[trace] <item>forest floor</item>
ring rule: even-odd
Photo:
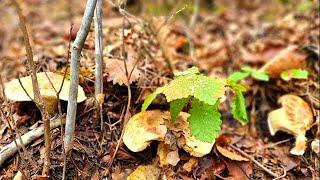
[[[274,179],[270,171],[276,174],[279,179],[319,179],[319,156],[311,146],[311,142],[319,136],[319,124],[315,123],[320,116],[319,94],[320,90],[319,81],[320,66],[319,55],[320,22],[318,1],[226,1],[217,0],[214,5],[201,2],[197,13],[192,1],[171,2],[167,4],[146,2],[142,5],[136,2],[126,5],[127,13],[124,23],[122,16],[110,1],[104,1],[103,12],[103,52],[105,65],[104,74],[104,95],[101,116],[97,113],[94,103],[94,68],[95,64],[94,29],[92,25],[83,50],[80,63],[80,83],[88,99],[78,105],[74,147],[67,161],[67,179],[126,179],[139,165],[151,165],[154,170],[146,176],[151,179]],[[266,82],[250,77],[240,81],[247,89],[245,96],[246,106],[250,121],[248,125],[242,126],[232,118],[228,103],[223,103],[219,108],[223,120],[222,129],[214,147],[209,154],[198,158],[193,157],[183,150],[179,150],[179,162],[175,165],[160,165],[157,149],[157,142],[152,143],[147,149],[141,152],[132,152],[123,143],[117,148],[123,129],[124,114],[130,97],[129,116],[139,113],[144,99],[158,87],[165,85],[172,79],[174,72],[183,71],[195,65],[207,76],[225,79],[232,73],[247,65],[258,69],[280,54],[285,59],[301,58],[303,62],[300,68],[306,69],[309,75],[307,79],[293,79],[286,81],[280,78],[278,73]],[[26,0],[21,5],[27,21],[35,61],[38,72],[48,71],[62,74],[69,65],[68,54],[69,40],[74,38],[79,27],[85,6],[85,1],[54,1]],[[23,36],[19,28],[19,21],[16,11],[8,1],[0,1],[0,82],[0,108],[4,111],[0,116],[0,148],[13,141],[16,136],[21,135],[41,125],[41,114],[32,102],[19,102],[7,101],[3,92],[4,84],[15,78],[28,75]],[[277,102],[284,94],[293,94],[302,98],[310,107],[314,124],[306,131],[307,147],[303,155],[298,156],[290,154],[290,150],[295,144],[294,136],[284,132],[279,132],[272,136],[268,128],[268,113],[281,107]],[[25,147],[26,149],[17,153],[0,166],[0,179],[11,179],[20,171],[29,179],[41,179],[41,172],[44,154],[44,140],[40,138]],[[54,128],[52,132],[50,179],[62,179],[63,155],[60,128]],[[127,69],[132,72],[130,79],[131,96],[128,96],[127,78],[121,56],[123,45],[127,56]],[[164,98],[158,97],[149,109],[169,110],[169,107]],[[283,60],[287,63],[280,64],[276,67],[287,71],[290,61]],[[5,119],[9,117],[14,121],[10,126],[17,131],[13,132]],[[62,111],[66,114],[67,102],[62,101]],[[295,51],[286,51],[293,46]],[[304,108],[293,111],[304,112]]]

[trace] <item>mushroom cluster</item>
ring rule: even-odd
[[[63,82],[63,87],[62,88],[59,95],[59,99],[67,101],[68,100],[70,84],[70,81],[66,79],[63,81],[64,78],[62,75],[56,73],[50,72],[41,72],[37,73],[37,77],[40,93],[44,101],[44,105],[47,110],[52,114],[52,113],[56,112],[57,104],[58,100],[57,97],[57,93],[59,90],[62,83]],[[9,82],[5,84],[5,94],[8,99],[14,101],[32,101],[34,98],[33,88],[32,84],[31,76],[20,78],[21,84],[18,79],[14,79]],[[78,103],[86,100],[85,94],[81,86],[78,86],[78,96],[77,101]]]
[[[211,152],[214,142],[210,143],[201,141],[197,139],[193,136],[191,134],[187,120],[189,114],[182,111],[174,123],[171,120],[170,112],[166,111],[154,110],[150,110],[152,111],[141,112],[133,116],[128,122],[124,130],[124,134],[123,139],[124,143],[131,151],[136,152],[141,151],[145,149],[150,145],[152,141],[160,141],[160,144],[158,148],[158,154],[161,160],[162,161],[167,158],[162,156],[175,156],[175,160],[177,153],[177,148],[181,148],[187,152],[191,155],[197,157],[201,157]],[[173,165],[176,164],[178,160],[173,161],[168,163]]]

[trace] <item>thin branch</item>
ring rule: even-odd
[[[97,2],[96,7],[94,12],[95,36],[95,54],[96,58],[95,77],[95,91],[96,105],[97,109],[96,113],[100,115],[101,132],[102,130],[103,132],[103,117],[102,108],[104,96],[103,95],[103,42],[102,21],[102,0],[97,0]]]
[[[90,28],[90,25],[92,21],[97,0],[88,0],[83,17],[82,23],[78,33],[72,47],[71,56],[71,73],[70,86],[68,103],[67,110],[67,114],[65,130],[64,145],[66,153],[70,152],[73,146],[74,132],[75,128],[75,124],[77,105],[78,86],[79,82],[79,64],[81,52],[82,49]]]
[[[97,0],[97,2],[94,14],[95,34],[95,53],[96,57],[95,80],[95,95],[102,94],[103,92],[103,42],[102,23],[102,0]]]
[[[42,174],[47,176],[49,172],[50,166],[50,154],[51,142],[50,127],[49,114],[45,108],[44,106],[44,102],[41,96],[39,87],[37,79],[35,65],[34,65],[32,48],[31,47],[28,32],[26,25],[25,18],[22,12],[22,10],[17,0],[12,0],[11,2],[15,7],[19,17],[19,23],[21,30],[23,33],[24,40],[26,53],[27,55],[27,61],[29,66],[28,70],[30,75],[31,75],[33,90],[34,96],[34,100],[40,111],[42,116],[42,119],[44,124],[44,128],[45,136],[44,134],[45,142],[45,154],[43,170]]]
[[[276,178],[280,177],[279,176],[264,166],[259,162],[252,157],[248,154],[240,149],[231,144],[229,146],[238,152],[242,155],[248,158],[249,159],[262,169],[270,175]]]
[[[28,132],[21,136],[22,142],[24,143],[22,143],[16,139],[15,140],[17,143],[17,147],[14,141],[0,148],[0,166],[9,158],[13,156],[21,147],[23,144],[24,146],[29,144],[35,140],[41,137],[44,133],[44,127],[43,125],[41,126],[36,128]],[[51,120],[51,129],[57,128],[57,127],[61,125],[61,123],[60,118],[56,118],[58,119]]]

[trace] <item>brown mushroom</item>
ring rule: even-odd
[[[303,99],[299,97],[294,95],[289,94],[283,96],[279,98],[278,103],[282,104],[282,107],[273,111],[268,114],[268,122],[269,130],[272,136],[278,131],[283,131],[293,135],[296,138],[295,147],[291,149],[290,153],[296,155],[303,155],[305,151],[307,138],[305,136],[306,131],[310,129],[312,126],[313,121],[313,117],[311,109],[307,103]]]
[[[130,118],[124,130],[123,142],[130,150],[134,152],[138,152],[143,150],[150,145],[151,141],[155,140],[160,141],[164,141],[168,130],[175,132],[176,138],[178,142],[178,146],[186,151],[192,155],[192,156],[201,157],[211,152],[214,143],[209,143],[201,141],[192,136],[188,124],[187,119],[190,115],[188,113],[182,112],[180,114],[177,118],[176,122],[172,122],[171,119],[170,113],[167,111],[152,110],[150,111],[142,112],[137,114]],[[178,136],[179,133],[182,136]]]
[[[37,74],[37,78],[41,95],[44,101],[45,108],[52,114],[56,111],[57,103],[58,100],[56,95],[56,91],[58,91],[61,85],[63,80],[63,76],[52,72],[41,72]],[[18,79],[14,79],[9,82],[5,84],[5,94],[8,99],[14,101],[31,101],[30,98],[34,99],[34,96],[32,83],[31,76],[20,78],[21,82],[20,84]],[[59,95],[59,99],[67,101],[68,100],[69,94],[70,81],[65,79],[63,86]],[[78,95],[77,102],[81,102],[87,99],[81,86],[78,86]],[[25,89],[25,91],[21,85],[22,84]],[[54,87],[53,89],[52,84]]]

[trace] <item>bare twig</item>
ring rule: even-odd
[[[31,47],[28,32],[26,25],[25,18],[22,12],[22,10],[17,0],[12,0],[12,3],[15,7],[19,17],[19,22],[21,30],[23,33],[24,40],[26,53],[27,55],[27,61],[29,66],[28,70],[31,75],[33,90],[34,96],[34,100],[41,113],[43,122],[44,123],[45,139],[45,154],[43,170],[42,174],[47,176],[50,168],[50,152],[51,142],[50,127],[49,114],[46,109],[45,109],[43,100],[41,96],[39,87],[37,79],[35,65],[34,65],[32,48]]]
[[[35,140],[41,137],[44,133],[44,126],[40,126],[32,130],[21,136],[22,142],[24,143],[20,143],[17,138],[15,141],[17,142],[17,147],[15,143],[16,142],[11,142],[11,143],[4,146],[5,147],[0,148],[0,166],[9,158],[12,156],[21,148],[22,144],[24,145],[28,145],[29,144]],[[51,120],[51,129],[57,128],[57,127],[61,125],[61,123],[60,118],[56,118],[58,119]]]
[[[79,79],[79,64],[81,52],[86,38],[89,32],[90,26],[92,21],[97,0],[88,0],[83,17],[82,23],[78,33],[72,47],[71,56],[71,73],[70,86],[68,103],[67,110],[67,114],[65,130],[64,145],[66,153],[70,152],[73,146],[74,132],[75,128],[75,124],[77,104],[77,99]]]
[[[103,43],[102,22],[102,0],[97,0],[97,2],[94,14],[95,34],[95,52],[96,58],[95,79],[95,92],[97,112],[100,116],[101,132],[103,129],[103,115],[102,111],[103,95]]]
[[[229,146],[238,152],[242,155],[249,159],[262,169],[270,175],[276,178],[280,177],[279,176],[264,166],[259,162],[252,157],[248,154],[240,149],[231,144]]]
[[[126,17],[125,19],[126,13],[125,12],[126,1],[124,1],[122,5],[119,6],[119,11],[122,16],[123,16],[122,35],[122,48],[121,50],[122,58],[124,58],[124,62],[125,72],[127,77],[127,81],[128,99],[124,117],[124,121],[122,125],[122,131],[116,147],[112,157],[111,158],[108,165],[109,169],[111,167],[115,158],[119,148],[122,143],[123,136],[124,134],[124,130],[130,115],[131,96],[130,78],[132,70],[131,72],[128,71],[126,62],[127,58],[127,56],[125,50],[125,38],[124,33],[125,23]],[[109,172],[108,170],[107,172]],[[107,173],[106,174],[107,176]]]
[[[97,0],[97,2],[94,14],[95,34],[95,48],[96,60],[95,79],[95,95],[97,96],[99,94],[103,93],[103,48],[103,43],[102,24],[102,0]]]

